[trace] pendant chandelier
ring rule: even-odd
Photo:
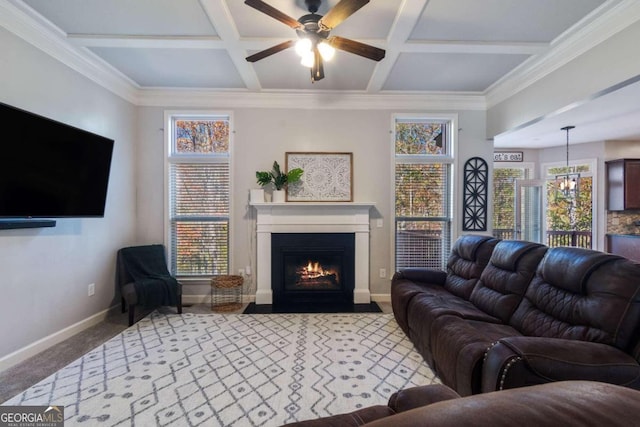
[[[569,131],[575,128],[575,126],[567,126],[560,129],[566,131],[566,172],[555,176],[556,187],[559,195],[566,198],[577,198],[579,193],[579,189],[580,173],[576,172],[572,172],[572,170],[569,166]]]

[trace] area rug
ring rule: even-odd
[[[351,313],[347,314],[169,314],[154,312],[133,326],[21,394],[7,401],[3,405],[65,405],[66,425],[134,426],[277,426],[291,422],[343,413],[376,404],[385,404],[392,393],[402,388],[439,382],[390,314]]]

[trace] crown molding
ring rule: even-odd
[[[23,2],[4,0],[0,0],[0,25],[9,31],[80,74],[131,103],[135,103],[138,86],[98,58],[89,51],[72,45],[67,39],[67,35],[38,14]]]
[[[640,20],[640,3],[636,0],[623,0],[605,10],[597,9],[586,19],[592,21],[585,25],[576,24],[577,30],[571,34],[553,42],[552,47],[547,53],[532,57],[490,87],[485,91],[487,108],[492,107],[504,101],[540,80],[624,29]]]
[[[137,105],[163,107],[200,108],[227,108],[334,109],[380,110],[407,110],[411,109],[428,110],[486,110],[485,95],[474,93],[463,94],[457,93],[387,93],[373,94],[358,92],[292,92],[264,91],[259,93],[246,91],[227,91],[200,89],[143,89],[138,90]]]

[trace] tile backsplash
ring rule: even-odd
[[[640,221],[640,211],[607,211],[607,234],[621,234],[640,233],[640,226],[634,225],[634,222]]]

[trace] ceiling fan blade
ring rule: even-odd
[[[271,47],[262,51],[256,53],[246,58],[247,62],[255,62],[262,59],[284,50],[290,47],[294,46],[295,42],[294,40],[290,40]]]
[[[328,39],[328,43],[335,48],[361,56],[376,61],[382,60],[385,56],[385,50],[369,45],[349,39],[344,38],[337,36],[333,36]]]
[[[326,13],[320,20],[318,24],[323,30],[327,31],[334,28],[358,10],[369,2],[369,0],[342,0]]]
[[[245,4],[285,24],[292,28],[296,29],[300,29],[304,28],[303,25],[293,18],[264,2],[260,0],[245,0]]]

